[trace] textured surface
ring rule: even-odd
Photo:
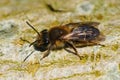
[[[120,0],[68,0],[70,1],[64,0],[11,0],[0,0],[0,80],[120,80],[120,14]],[[42,55],[42,53],[37,51],[28,58],[24,63],[22,62],[25,57],[32,51],[34,50],[33,47],[29,47],[29,44],[20,40],[20,36],[21,37],[30,41],[31,42],[35,40],[36,34],[25,22],[26,21],[30,21],[32,25],[34,25],[37,30],[40,31],[44,29],[48,29],[54,26],[64,24],[71,22],[90,21],[97,21],[101,23],[98,27],[100,30],[106,37],[105,41],[101,42],[101,44],[105,45],[104,47],[95,45],[95,46],[84,47],[82,48],[78,48],[79,54],[84,56],[80,62],[79,58],[62,50],[58,51],[52,51],[50,55],[46,58],[44,60],[40,61],[39,60]],[[52,6],[55,10],[59,10],[63,12],[55,12],[50,9],[48,5],[48,4]]]

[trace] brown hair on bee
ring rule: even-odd
[[[50,29],[51,30],[45,30],[47,29],[40,31],[42,32],[39,32],[31,25],[27,22],[26,23],[38,34],[36,39],[32,44],[31,42],[30,46],[33,45],[35,50],[41,51],[42,52],[46,51],[43,55],[43,57],[39,60],[41,60],[48,56],[49,55],[51,50],[61,49],[65,49],[68,52],[72,53],[77,56],[81,59],[81,57],[78,53],[76,49],[76,47],[87,46],[92,45],[99,44],[99,41],[103,40],[99,38],[104,38],[99,36],[101,36],[101,32],[95,27],[100,24],[97,22],[87,22],[71,23],[60,26],[56,26]],[[74,51],[69,50],[68,48],[70,48],[74,50]],[[28,56],[23,60],[25,61],[28,57]],[[80,44],[82,45],[79,45]]]

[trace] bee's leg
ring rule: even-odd
[[[94,41],[89,41],[90,44],[91,42],[90,46],[93,45],[98,45],[104,47],[105,47],[105,45],[98,43],[100,42]]]
[[[43,56],[40,60],[44,59],[46,57],[50,54],[50,50],[52,49],[53,45],[50,45],[47,51],[48,52],[45,52]]]
[[[79,57],[81,61],[81,57],[78,53],[75,46],[71,43],[69,42],[64,42],[69,46],[67,47],[71,47],[75,52],[71,51],[66,48],[64,48],[66,51],[71,53]]]
[[[24,39],[21,37],[20,39],[25,42],[29,43],[30,44],[29,47],[34,44],[34,43],[38,41],[39,40],[37,40],[33,42],[32,43],[25,39]]]
[[[45,52],[43,56],[40,60],[44,59],[46,57],[50,54],[50,50],[46,51],[48,52]]]
[[[24,63],[28,58],[28,57],[32,55],[34,51],[33,51],[26,57],[25,58],[23,61]]]
[[[76,53],[64,47],[64,50],[70,53],[74,53],[72,54]]]
[[[30,44],[31,43],[27,40],[26,40],[21,37],[20,38],[21,40]]]

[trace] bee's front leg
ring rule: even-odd
[[[30,44],[30,41],[27,40],[22,38],[21,36],[20,39],[21,40]]]
[[[49,55],[51,50],[53,46],[51,43],[47,51],[47,53],[46,51],[40,60],[42,60]]]

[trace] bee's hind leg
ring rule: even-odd
[[[78,54],[78,51],[77,51],[75,46],[71,43],[67,41],[68,42],[65,42],[66,45],[74,50],[76,52],[74,52],[70,50],[65,47],[64,46],[64,50],[66,50],[66,51],[75,55],[79,57],[81,61],[82,57]]]

